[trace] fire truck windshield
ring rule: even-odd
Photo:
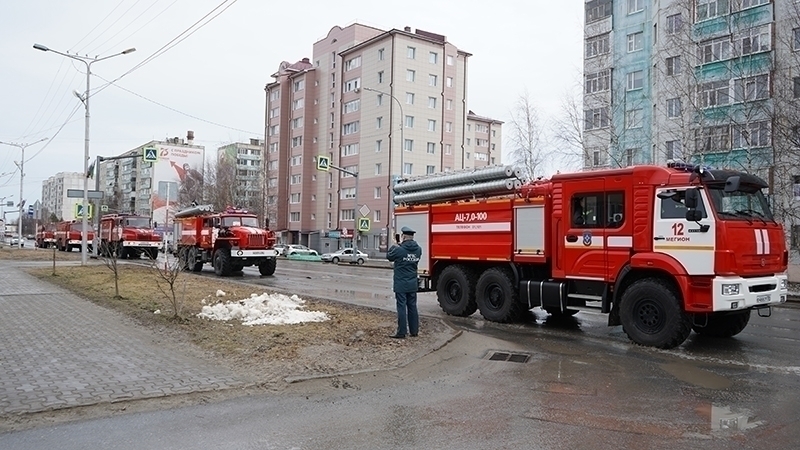
[[[258,227],[258,223],[257,218],[253,217],[232,216],[222,217],[222,226],[225,227],[241,226],[252,227]]]
[[[774,221],[767,199],[759,188],[745,185],[741,185],[739,189],[733,192],[724,192],[724,184],[720,183],[708,185],[710,197],[719,218],[723,220],[746,220],[751,223],[754,220],[763,221],[767,220]]]
[[[138,228],[151,228],[150,219],[145,217],[135,217],[131,218],[125,218],[125,226],[129,227]]]

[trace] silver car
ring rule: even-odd
[[[361,265],[365,263],[368,259],[368,255],[365,253],[360,251],[354,256],[352,248],[345,248],[332,253],[326,253],[322,255],[322,261],[336,264],[340,262],[338,261],[354,263]]]

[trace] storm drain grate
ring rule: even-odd
[[[530,359],[530,355],[518,353],[500,352],[494,352],[487,358],[491,361],[503,361],[521,363],[526,363]]]

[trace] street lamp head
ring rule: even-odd
[[[130,48],[123,51],[122,54],[128,54],[136,51],[136,49],[134,48]]]
[[[43,51],[49,51],[49,48],[43,45],[39,44],[34,44],[33,47],[35,49]]]

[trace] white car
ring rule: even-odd
[[[284,256],[301,255],[319,256],[318,252],[303,245],[299,244],[288,244],[282,253]]]
[[[331,262],[335,264],[340,261],[353,263],[354,262],[360,265],[368,260],[368,255],[365,253],[359,250],[357,255],[354,257],[352,248],[347,248],[331,253],[326,253],[321,256],[323,262]]]
[[[23,239],[20,245],[20,237],[15,235],[10,238],[10,242],[9,240],[11,246],[17,246],[22,245],[20,246],[24,247],[24,241]]]

